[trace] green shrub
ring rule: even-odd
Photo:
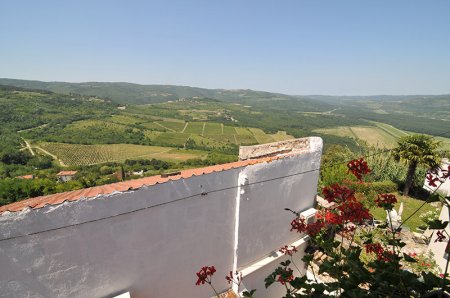
[[[396,192],[398,188],[397,184],[391,181],[381,181],[379,182],[373,182],[370,188],[377,193],[381,194],[384,193],[389,193]]]

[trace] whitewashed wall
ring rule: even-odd
[[[428,248],[432,253],[433,251],[434,258],[440,268],[440,272],[444,272],[449,256],[445,251],[447,245],[447,241],[441,242],[435,242],[437,238],[436,230],[432,236]],[[441,185],[438,181],[437,183],[438,187],[438,191],[445,195],[450,195],[450,179],[446,179]],[[443,221],[449,221],[449,211],[447,207],[443,206],[440,214],[439,219]],[[426,177],[425,180],[423,188],[424,188],[431,192],[435,191],[437,187],[433,187],[428,185]],[[442,160],[441,168],[446,169],[450,164],[450,162],[447,158]],[[442,177],[442,171],[439,171],[437,175],[433,175],[433,177]],[[450,226],[447,226],[445,230],[446,230],[447,234],[450,234]]]
[[[425,179],[423,188],[431,192],[435,191],[438,187],[438,191],[447,196],[450,196],[450,179],[446,179],[441,185],[438,181],[437,183],[437,187],[435,187],[428,185],[428,182],[426,178]],[[447,170],[450,165],[450,160],[448,159],[443,159],[441,164],[441,168],[445,170]],[[442,172],[440,169],[437,174],[437,175],[432,174],[433,178],[440,177],[442,176]]]
[[[319,171],[313,171],[303,175],[292,175],[299,172],[312,170],[319,167],[322,143],[320,138],[312,138],[311,147],[312,152],[236,169],[174,181],[133,191],[16,213],[4,213],[0,218],[0,297],[109,297],[126,290],[131,291],[131,298],[150,297],[211,297],[212,292],[207,286],[195,287],[196,273],[202,265],[213,265],[218,269],[213,284],[221,291],[230,287],[223,277],[234,267],[242,268],[296,239],[297,235],[289,232],[289,223],[293,216],[283,211],[285,207],[302,210],[313,206]],[[81,223],[162,203],[168,204],[106,219],[82,224]],[[247,179],[243,182],[249,185],[218,192],[209,191],[235,186],[244,175]],[[199,193],[206,190],[207,195],[170,203],[179,198]],[[275,297],[276,293],[270,293],[258,288],[258,297]],[[292,176],[262,183],[255,182],[288,175]],[[31,233],[38,234],[7,240],[2,239]],[[259,284],[253,279],[249,276],[249,284]],[[253,277],[261,275],[265,269],[256,273]],[[66,227],[72,224],[80,224],[72,227]],[[53,231],[37,233],[49,229]]]
[[[241,268],[246,266],[283,245],[293,242],[299,236],[290,231],[290,223],[293,218],[292,214],[283,208],[289,208],[293,210],[304,210],[313,207],[317,189],[317,184],[319,171],[314,171],[306,174],[298,175],[295,174],[319,168],[320,154],[316,153],[306,153],[299,156],[287,157],[272,164],[269,169],[266,164],[260,164],[244,169],[243,173],[249,177],[249,184],[254,180],[268,180],[278,177],[296,175],[289,177],[243,187],[244,192],[241,196],[239,218],[238,262],[237,267]]]
[[[431,238],[428,248],[433,254],[435,260],[439,267],[441,272],[444,273],[447,262],[449,255],[445,251],[448,241],[448,239],[442,242],[436,242],[437,236],[436,229]],[[442,207],[439,219],[442,221],[449,221],[449,209],[445,206]],[[447,225],[445,229],[447,233],[446,235],[450,234],[450,226]]]

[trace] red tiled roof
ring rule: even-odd
[[[183,178],[188,178],[201,175],[228,170],[255,164],[273,161],[282,157],[265,157],[263,158],[246,160],[200,168],[186,170],[182,170],[180,174],[163,178],[159,175],[105,185],[82,189],[32,198],[6,205],[0,207],[0,214],[7,211],[14,212],[20,211],[26,208],[31,208],[36,209],[41,208],[47,205],[55,205],[60,204],[66,201],[76,201],[85,198],[91,198],[100,195],[107,195],[116,192],[122,192],[134,189],[138,189],[144,186],[149,186],[176,180]]]
[[[61,172],[57,173],[57,176],[71,176],[76,174],[78,172],[76,171],[59,171]]]
[[[24,175],[16,177],[16,178],[25,179],[34,179],[34,175],[30,174],[28,175]]]

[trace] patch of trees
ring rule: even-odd
[[[153,170],[165,170],[170,168],[174,166],[174,163],[171,163],[166,161],[155,159],[141,159],[133,160],[127,159],[124,164],[134,169]]]
[[[8,165],[14,164],[21,165],[25,165],[29,162],[32,157],[32,156],[29,152],[25,151],[19,151],[16,149],[10,149],[10,150],[2,152],[0,156],[0,161]]]
[[[39,131],[37,130],[27,134],[29,138],[37,139],[49,142],[56,142],[78,144],[84,144],[88,145],[93,144],[119,144],[117,143],[134,144],[149,145],[150,141],[145,136],[142,131],[131,128],[117,129],[111,127],[96,125],[98,126],[90,126],[85,128],[69,129],[65,129],[61,127],[46,127]]]
[[[227,145],[219,146],[215,146],[207,145],[202,143],[198,144],[195,140],[191,139],[190,139],[186,142],[185,147],[185,149],[201,150],[206,151],[214,150],[223,153],[223,154],[236,155],[239,153],[239,148],[240,147],[235,144],[231,143]]]

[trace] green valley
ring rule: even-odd
[[[103,184],[136,177],[134,173],[145,176],[237,160],[239,146],[260,144],[314,135],[323,137],[326,151],[331,145],[339,145],[355,153],[364,151],[371,146],[378,148],[394,148],[399,137],[414,133],[438,135],[443,144],[442,149],[450,149],[449,121],[446,117],[446,109],[450,107],[444,96],[426,97],[431,103],[425,111],[417,111],[421,98],[390,98],[295,96],[248,90],[214,90],[175,86],[140,85],[124,83],[51,83],[32,81],[0,79],[0,93],[0,197],[8,197],[7,202],[34,196]],[[78,171],[75,180],[63,185],[57,182],[56,172],[68,169]],[[18,182],[18,177],[33,174],[34,180]]]

